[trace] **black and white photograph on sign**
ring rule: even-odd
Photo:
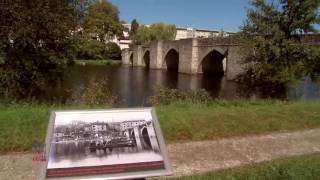
[[[56,113],[54,124],[53,133],[50,144],[49,155],[46,178],[55,177],[81,176],[88,175],[123,173],[135,171],[144,171],[162,169],[164,168],[164,159],[162,155],[153,122],[151,111],[110,111],[79,113]]]

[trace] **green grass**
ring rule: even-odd
[[[120,60],[75,60],[75,64],[78,65],[84,66],[89,65],[99,66],[114,65],[121,65],[122,63],[122,61]]]
[[[304,129],[320,127],[320,102],[292,102],[270,101],[247,101],[243,100],[233,101],[228,101],[218,100],[205,104],[177,103],[169,105],[159,106],[157,110],[158,115],[165,138],[169,142],[199,140],[206,140],[217,139],[223,137],[227,137],[254,134],[262,134],[271,132],[280,131]]]
[[[320,179],[320,154],[314,154],[310,155],[306,155],[297,157],[294,157],[255,164],[253,164],[237,168],[216,171],[202,175],[198,175],[186,177],[177,178],[175,179],[188,180],[196,180],[200,179],[207,180],[241,180],[271,180],[275,179],[292,180],[313,180]]]
[[[269,101],[258,101],[250,102],[242,100],[236,101],[225,101],[219,100],[204,104],[195,104],[183,102],[169,105],[159,106],[156,108],[158,116],[166,141],[170,143],[179,141],[202,140],[215,139],[223,137],[239,136],[243,135],[254,134],[313,128],[320,127],[320,102],[291,102]],[[23,103],[8,105],[0,104],[0,153],[19,151],[30,151],[33,144],[44,142],[50,111],[54,110],[69,109],[83,109],[90,108],[85,106],[47,105]]]

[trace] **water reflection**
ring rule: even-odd
[[[145,162],[162,161],[163,159],[159,152],[149,147],[144,147],[141,149],[135,146],[131,147],[123,147],[100,149],[90,150],[90,141],[69,141],[71,142],[66,142],[52,143],[51,145],[49,161],[48,166],[49,169],[56,168],[80,167],[87,166],[111,165],[118,164],[125,164],[141,162]]]
[[[148,105],[148,98],[152,95],[154,86],[159,85],[163,87],[174,88],[185,90],[193,90],[203,88],[207,90],[211,96],[225,99],[244,98],[270,98],[293,99],[320,99],[319,90],[319,85],[315,84],[310,80],[300,83],[300,85],[290,86],[289,85],[287,93],[285,87],[281,88],[281,87],[271,90],[271,88],[253,89],[244,85],[231,81],[227,81],[225,77],[217,78],[211,76],[191,75],[162,70],[156,70],[139,67],[132,67],[120,66],[116,67],[96,66],[75,66],[69,68],[66,77],[59,88],[52,89],[48,89],[48,97],[46,97],[49,102],[51,100],[66,103],[71,102],[84,103],[82,95],[85,89],[90,83],[90,81],[95,81],[99,79],[108,78],[110,91],[119,98],[119,102],[116,106],[121,107],[144,106]]]

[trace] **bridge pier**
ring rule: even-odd
[[[133,52],[129,50],[131,49],[125,49],[121,51],[123,52],[121,54],[122,58],[122,64],[127,65],[131,65],[130,58],[131,53],[133,53]]]
[[[162,51],[163,41],[155,41],[150,44],[150,68],[153,69],[163,69],[162,64],[163,55],[161,49]]]
[[[150,139],[151,147],[154,151],[158,152],[160,151],[158,143],[154,129],[154,128],[151,121],[149,125],[148,123],[146,126],[148,134]]]
[[[138,126],[135,126],[133,129],[136,142],[136,143],[138,150],[142,150],[141,136],[139,132]]]
[[[228,53],[226,63],[226,69],[225,73],[227,80],[233,80],[237,78],[237,76],[243,72],[244,72],[244,65],[241,60],[239,53],[240,47],[238,46],[230,46],[228,50]]]

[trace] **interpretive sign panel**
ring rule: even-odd
[[[153,108],[141,108],[139,109],[117,109],[105,110],[83,111],[68,111],[52,112],[48,129],[46,141],[45,151],[47,155],[47,161],[43,166],[40,179],[130,179],[166,175],[171,174],[171,167],[168,159],[165,145],[161,131],[155,112]]]

